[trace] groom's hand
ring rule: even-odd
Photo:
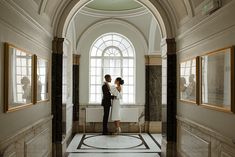
[[[117,97],[112,95],[111,98],[112,99],[116,99]]]

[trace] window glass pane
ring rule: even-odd
[[[129,67],[134,67],[134,63],[133,59],[129,59]]]
[[[100,45],[99,49],[102,51],[107,47],[104,42],[102,45]]]
[[[96,84],[96,77],[95,76],[91,76],[90,83],[92,84]]]
[[[133,56],[133,51],[132,47],[129,47],[128,50],[128,54],[129,56]]]
[[[95,85],[91,85],[90,87],[90,91],[91,93],[95,93],[96,91],[96,86]]]
[[[90,62],[91,67],[96,67],[96,59],[91,59]]]
[[[112,35],[106,35],[108,36],[104,36],[103,39],[104,41],[111,40],[112,40]]]
[[[96,74],[97,76],[101,76],[102,75],[101,68],[96,68]]]
[[[103,70],[104,72],[104,76],[106,74],[110,74],[110,69],[108,68],[104,68]]]
[[[101,94],[102,90],[102,86],[101,85],[97,85],[96,88],[96,93],[97,93]]]
[[[114,46],[118,47],[120,44],[121,43],[117,41],[113,41],[113,46]]]
[[[90,70],[90,74],[93,75],[97,74],[96,73],[96,68],[91,68]]]
[[[119,67],[120,69],[121,65],[121,60],[117,60],[115,61],[116,67]]]
[[[110,41],[106,41],[105,43],[107,47],[114,45],[113,44],[112,40],[108,40]]]
[[[104,67],[109,67],[110,65],[109,59],[104,59],[104,64],[103,62]]]
[[[131,47],[130,46],[129,42],[126,40],[122,40],[122,44],[127,48]]]
[[[122,37],[118,35],[113,35],[113,40],[115,40],[121,42],[122,41]]]
[[[97,51],[97,55],[96,53],[97,56],[102,56],[102,52],[103,53],[99,48]]]
[[[94,46],[98,48],[103,42],[103,41],[104,40],[100,39],[98,40],[97,40]]]
[[[96,94],[96,102],[101,102],[102,98],[102,94]]]
[[[122,53],[124,57],[128,57],[129,55],[128,56],[128,51],[127,50],[123,50]]]
[[[96,79],[96,84],[101,84],[103,82],[102,78],[104,77],[100,76],[97,76]]]
[[[101,59],[97,59],[96,62],[96,67],[101,67],[102,65],[102,60]]]
[[[96,94],[90,94],[90,100],[91,102],[95,102],[96,100]]]
[[[128,47],[124,47],[126,46],[122,43],[119,45],[119,49],[122,51],[126,50],[127,48]]]
[[[134,74],[133,68],[129,68],[129,72],[128,75],[133,76]]]
[[[129,63],[129,60],[127,59],[123,59],[123,67],[128,67]]]
[[[123,75],[126,76],[128,75],[128,68],[123,68]]]

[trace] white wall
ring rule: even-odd
[[[178,100],[177,107],[177,114],[180,118],[179,119],[180,123],[178,123],[178,133],[179,151],[186,156],[196,156],[200,157],[209,156],[227,156],[231,157],[234,156],[235,148],[235,144],[231,141],[235,140],[235,114],[226,113],[206,108],[192,104],[183,103]],[[235,12],[235,1],[231,1],[231,2],[223,6],[220,10],[208,17],[205,16],[202,21],[197,21],[202,14],[199,12],[195,19],[191,20],[190,23],[184,25],[182,29],[187,30],[180,34],[177,39],[177,45],[178,65],[183,60],[210,52],[214,50],[230,46],[235,45],[235,22],[234,18]],[[193,27],[189,26],[191,22],[199,23]],[[198,153],[194,154],[193,149],[198,150]],[[186,142],[187,140],[191,141],[191,144]],[[211,145],[213,147],[207,147],[207,144]],[[199,150],[203,144],[205,147]],[[197,10],[202,10],[201,8],[197,8]],[[188,125],[188,128],[184,127]],[[209,154],[206,152],[212,152]],[[186,121],[187,123],[181,122]],[[178,77],[179,79],[179,72]]]
[[[64,101],[63,99],[63,121],[65,126],[64,127],[64,135],[65,133],[67,137],[71,136],[72,132],[73,120],[73,53],[75,49],[76,41],[74,35],[75,34],[74,29],[74,24],[75,23],[71,22],[70,26],[65,38],[63,52],[64,50],[64,56],[66,56],[67,60],[67,62],[62,65],[66,67],[66,71],[63,71],[63,76],[67,77],[65,78],[67,87],[66,85],[65,89],[67,92],[65,99]]]
[[[148,51],[147,43],[146,42],[142,35],[140,34],[136,28],[126,22],[119,20],[105,20],[107,21],[100,22],[94,25],[90,28],[83,34],[78,42],[77,51],[81,55],[80,64],[80,104],[87,105],[89,102],[89,58],[90,48],[95,40],[100,36],[105,33],[114,32],[119,33],[127,37],[132,43],[135,48],[136,54],[136,105],[144,105],[145,103],[145,68],[145,56],[144,56]]]

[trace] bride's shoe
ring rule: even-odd
[[[118,133],[120,134],[122,132],[120,127],[116,128],[118,129]]]
[[[119,127],[117,128],[116,129],[116,130],[114,134],[115,135],[119,135],[121,132],[121,128]]]
[[[119,135],[121,132],[121,128],[119,127],[117,128],[116,129],[116,133],[114,134]]]

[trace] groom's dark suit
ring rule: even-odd
[[[102,87],[103,96],[102,101],[102,105],[104,108],[103,123],[103,134],[107,134],[108,132],[108,122],[110,109],[111,105],[111,100],[112,102],[113,97],[110,92],[110,88],[108,84],[109,83],[104,83]]]

